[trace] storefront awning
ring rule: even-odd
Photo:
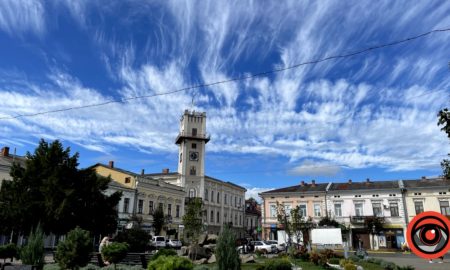
[[[387,224],[383,225],[383,228],[390,229],[403,229],[404,227],[403,225],[399,224]]]

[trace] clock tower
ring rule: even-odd
[[[180,130],[175,142],[179,147],[178,167],[179,179],[177,184],[185,188],[188,197],[204,197],[205,183],[204,163],[205,161],[205,145],[211,139],[206,133],[206,112],[201,113],[193,111],[185,110],[185,111],[180,120]]]

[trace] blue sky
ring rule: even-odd
[[[116,166],[135,171],[157,172],[167,167],[175,171],[178,149],[174,143],[180,116],[186,107],[208,112],[207,128],[212,138],[207,147],[206,171],[208,175],[245,185],[252,194],[266,189],[298,184],[301,180],[338,181],[372,179],[406,179],[440,174],[440,162],[450,150],[448,141],[436,124],[438,110],[450,104],[450,71],[448,67],[450,51],[450,32],[441,32],[407,43],[348,58],[329,61],[257,78],[202,88],[170,95],[112,104],[106,106],[0,121],[0,143],[22,154],[35,148],[39,138],[58,139],[81,155],[80,163],[82,167],[115,159]],[[0,2],[0,117],[11,116],[92,104],[133,96],[160,93],[193,85],[218,81],[366,48],[416,35],[430,30],[450,27],[450,3],[446,1],[342,1],[275,1],[38,1],[5,0]]]

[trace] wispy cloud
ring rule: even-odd
[[[45,10],[41,1],[35,0],[5,0],[0,2],[0,29],[11,35],[22,35],[29,33],[40,36],[45,33]]]
[[[445,153],[442,148],[447,142],[436,126],[436,112],[448,102],[445,90],[450,86],[446,62],[441,61],[448,55],[449,35],[441,34],[417,42],[348,59],[307,66],[278,74],[203,88],[171,95],[113,104],[108,106],[7,121],[2,130],[6,138],[18,132],[36,137],[47,135],[72,141],[91,150],[107,153],[124,146],[141,151],[176,152],[173,140],[177,133],[179,115],[195,101],[193,109],[208,112],[208,131],[213,135],[207,151],[247,153],[288,157],[293,173],[297,175],[332,175],[340,172],[336,164],[353,168],[382,167],[388,170],[410,170],[436,168]],[[101,49],[99,55],[115,85],[110,92],[91,87],[69,71],[53,70],[45,84],[23,77],[24,84],[19,87],[9,79],[0,85],[0,115],[13,115],[98,103],[119,98],[160,93],[195,84],[229,79],[242,74],[291,65],[317,58],[350,51],[398,39],[443,25],[442,21],[447,21],[450,4],[442,2],[432,7],[424,3],[413,5],[394,2],[346,4],[326,1],[308,4],[291,1],[281,6],[270,3],[218,2],[203,3],[170,1],[159,4],[131,1],[126,13],[117,20],[116,27],[132,30],[139,21],[146,26],[139,32],[145,37],[120,39],[102,21],[89,20],[89,6],[88,2],[75,3],[65,2],[77,20],[92,37],[92,42]],[[9,33],[24,31],[45,32],[44,9],[39,2],[6,1],[0,12],[0,28]],[[100,19],[118,13],[119,5],[112,4],[98,11]],[[12,11],[16,9],[26,10],[24,19]]]

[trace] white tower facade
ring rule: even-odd
[[[206,112],[201,113],[193,111],[185,110],[185,111],[180,120],[180,129],[179,134],[176,139],[176,143],[179,147],[178,172],[180,176],[177,184],[185,188],[188,197],[199,197],[204,199],[205,179],[205,145],[210,139],[206,132]]]

